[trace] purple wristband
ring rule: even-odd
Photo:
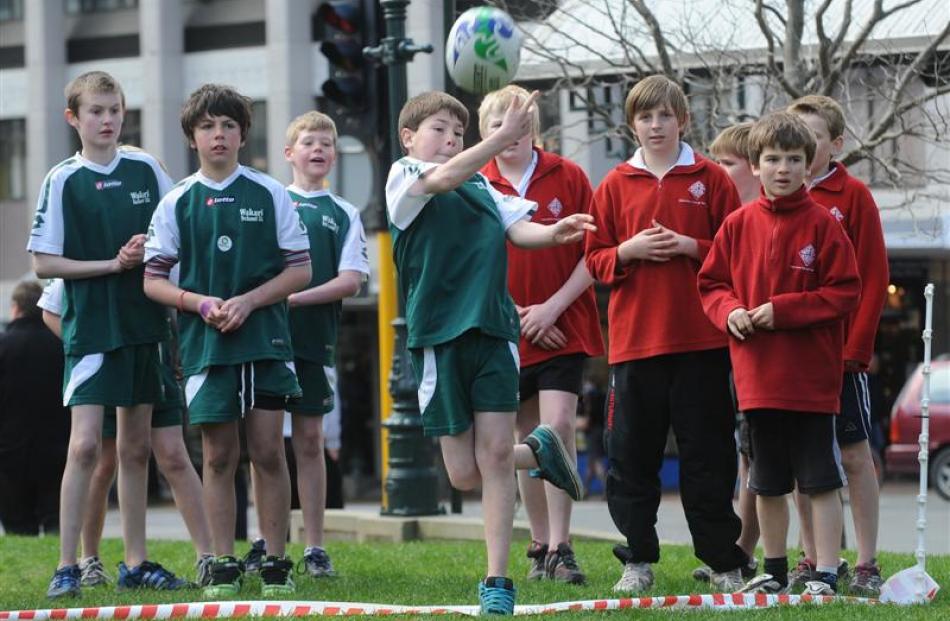
[[[210,312],[210,307],[215,303],[209,299],[204,299],[199,305],[198,309],[199,313],[202,318],[207,318],[208,313]]]

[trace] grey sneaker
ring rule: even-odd
[[[541,424],[532,431],[524,441],[531,449],[538,463],[539,467],[530,471],[530,476],[544,479],[563,490],[575,501],[580,500],[583,495],[583,486],[574,461],[556,431],[549,425]]]
[[[80,561],[79,566],[81,575],[80,584],[84,587],[93,587],[110,584],[112,579],[105,570],[101,560],[96,556],[91,556]]]
[[[878,566],[872,562],[871,564],[855,566],[853,576],[849,585],[849,591],[851,595],[870,598],[879,598],[881,593],[881,588],[884,582]]]
[[[530,560],[531,565],[527,575],[527,580],[540,580],[546,577],[546,558],[548,551],[548,545],[533,541],[529,545],[526,555]]]
[[[738,567],[735,569],[723,572],[711,571],[710,580],[710,584],[712,588],[721,593],[734,593],[740,591],[744,586],[744,581],[741,573],[741,569]]]
[[[709,566],[703,565],[693,570],[691,574],[692,577],[695,581],[708,583],[710,581],[712,570]]]
[[[788,585],[784,585],[770,574],[763,574],[754,577],[741,587],[737,592],[742,593],[765,594],[783,594],[788,593]]]
[[[803,590],[802,595],[809,595],[814,597],[825,596],[836,596],[836,591],[832,586],[821,580],[813,580],[806,582],[804,592]]]
[[[747,563],[740,567],[742,577],[744,581],[748,581],[755,577],[758,567],[757,559],[750,558]],[[692,574],[692,578],[699,582],[709,582],[713,570],[708,566],[704,565],[693,570]]]
[[[206,554],[201,556],[201,558],[196,561],[196,582],[197,586],[202,588],[210,585],[212,578],[212,568],[215,558],[213,554]]]
[[[313,577],[330,577],[336,575],[329,556],[322,547],[313,546],[305,548],[305,552],[298,566],[302,564],[306,573]]]
[[[245,574],[249,574],[258,573],[262,563],[266,556],[266,545],[264,539],[259,538],[253,541],[251,547],[242,560]]]
[[[617,592],[634,594],[641,593],[651,588],[654,583],[654,576],[650,563],[637,563],[629,562],[624,565],[624,569],[621,577],[613,587],[613,591]]]
[[[556,550],[548,553],[545,563],[547,577],[556,581],[572,584],[584,584],[586,580],[586,575],[579,569],[574,552],[569,544],[562,543],[558,545]]]
[[[798,562],[795,568],[788,573],[788,586],[789,592],[796,592],[805,587],[806,583],[815,579],[816,568],[815,564],[805,557],[801,557]]]

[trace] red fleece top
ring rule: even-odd
[[[525,198],[539,203],[531,221],[546,225],[557,222],[560,218],[577,213],[588,213],[592,194],[590,182],[581,168],[574,163],[555,154],[535,148],[538,160],[527,187]],[[517,305],[525,306],[543,303],[563,286],[583,256],[582,243],[529,250],[518,247],[508,242],[508,282],[509,292]],[[566,347],[551,351],[535,346],[523,338],[519,339],[520,366],[527,367],[562,355],[582,353],[592,356],[604,355],[604,345],[593,287],[588,287],[560,316],[555,324],[564,334],[568,341]],[[481,171],[497,190],[505,194],[517,196],[518,192],[500,172],[493,158]]]
[[[750,310],[771,300],[774,312],[774,330],[758,330],[744,341],[730,337],[729,343],[739,407],[743,411],[765,408],[830,414],[838,412],[843,369],[843,319],[858,306],[861,288],[853,248],[845,233],[828,211],[813,201],[803,187],[790,196],[772,200],[763,196],[726,218],[699,273],[699,290],[706,314],[719,329],[727,333],[727,316],[739,306]]]
[[[609,363],[613,364],[660,355],[725,347],[728,339],[708,321],[704,314],[696,288],[696,278],[701,262],[684,256],[677,256],[666,262],[636,260],[621,266],[617,252],[619,244],[652,225],[653,220],[677,232],[697,239],[701,259],[708,253],[712,239],[726,215],[740,206],[740,200],[733,182],[718,165],[695,153],[693,165],[676,165],[660,180],[650,172],[625,162],[613,169],[596,190],[591,209],[598,231],[586,235],[586,261],[591,274],[599,281],[611,286],[608,310],[609,330]]]
[[[844,360],[858,361],[866,369],[874,352],[874,343],[889,284],[889,267],[879,210],[869,190],[861,181],[850,175],[842,163],[834,163],[832,173],[810,189],[810,194],[815,201],[828,209],[844,227],[853,245],[862,284],[861,300],[859,306],[848,317],[845,322]]]

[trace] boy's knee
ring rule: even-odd
[[[476,460],[478,467],[481,471],[502,470],[514,470],[514,447],[511,441],[507,441],[503,438],[498,438],[476,446]]]
[[[187,454],[184,450],[179,451],[164,451],[160,453],[156,450],[156,460],[160,470],[166,478],[172,478],[185,472],[192,466]]]
[[[204,465],[205,473],[219,476],[226,475],[233,475],[236,469],[238,460],[238,455],[236,451],[228,449],[209,450],[206,448],[204,454]]]
[[[319,426],[299,433],[295,430],[294,434],[293,443],[294,455],[298,460],[317,459],[323,459],[324,440],[322,430]]]
[[[70,462],[83,469],[92,469],[96,467],[100,451],[100,443],[98,439],[94,437],[76,437],[70,440],[68,452]]]
[[[447,463],[447,471],[450,482],[454,488],[460,491],[471,491],[478,488],[481,482],[481,476],[478,469],[474,463],[464,465],[457,465],[449,466]]]
[[[146,440],[131,442],[123,442],[118,445],[117,450],[119,463],[125,465],[136,465],[140,466],[147,464],[151,451],[150,443]]]
[[[841,447],[841,453],[842,465],[847,475],[851,477],[867,468],[873,469],[873,462],[867,440],[846,445]]]

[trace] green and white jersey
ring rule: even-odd
[[[172,181],[153,157],[140,151],[125,151],[120,149],[111,163],[103,166],[85,159],[79,153],[54,167],[44,180],[27,248],[30,252],[50,254],[80,261],[112,260],[133,235],[146,233],[152,214],[160,199],[172,187]],[[77,356],[111,351],[124,346],[158,342],[166,338],[166,322],[163,308],[145,296],[142,285],[143,266],[116,274],[66,281],[62,325],[65,354]]]
[[[336,277],[341,270],[356,271],[368,276],[370,272],[364,231],[358,211],[354,206],[327,190],[308,192],[292,185],[287,188],[296,210],[307,230],[309,239],[312,275],[308,288],[320,285]],[[290,309],[290,322],[293,348],[295,357],[329,366],[335,365],[335,349],[340,316],[342,312],[342,301],[324,304],[297,307]]]
[[[537,207],[535,202],[502,194],[495,190],[484,176],[477,173],[453,191],[435,195],[413,195],[411,187],[437,164],[405,157],[393,164],[386,184],[386,197],[395,264],[398,270],[400,292],[405,298],[409,348],[429,347],[447,342],[472,329],[517,343],[519,336],[519,320],[507,286],[506,230],[515,222],[529,217]]]
[[[226,300],[245,293],[276,277],[288,266],[309,263],[307,231],[294,209],[287,191],[274,179],[251,168],[239,166],[226,180],[216,182],[197,172],[176,185],[161,201],[152,219],[146,244],[146,258],[150,275],[167,275],[174,263],[180,265],[179,284],[185,290]],[[224,334],[209,326],[195,313],[180,313],[179,326],[183,370],[186,375],[193,375],[212,365],[229,365],[261,360],[292,360],[286,302],[280,302],[254,311],[237,331]]]

